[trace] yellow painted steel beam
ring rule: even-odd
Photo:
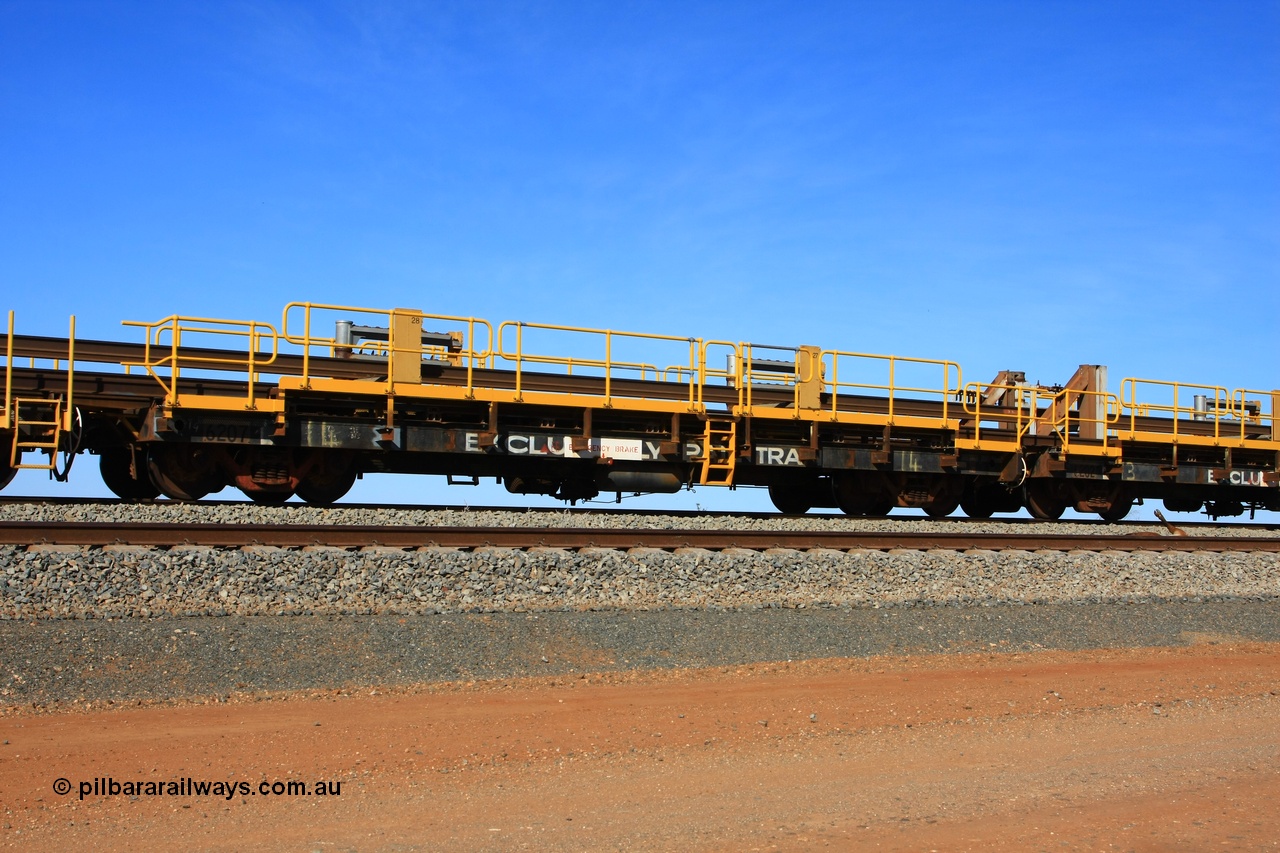
[[[1267,450],[1271,451],[1280,450],[1280,440],[1243,439],[1222,435],[1216,436],[1202,436],[1183,434],[1157,433],[1138,431],[1120,431],[1118,440],[1131,443],[1170,445],[1190,445],[1208,447],[1219,447],[1236,449]]]
[[[568,393],[517,391],[513,389],[477,388],[468,389],[462,386],[412,385],[396,383],[394,396],[418,399],[511,403],[581,408],[617,408],[618,398]],[[387,397],[387,383],[378,381],[318,379],[312,378],[307,385],[302,377],[282,377],[279,386],[282,391],[308,391],[312,393],[335,393],[373,397]],[[701,413],[703,407],[680,400],[661,400],[637,398],[626,398],[624,410],[651,413]]]
[[[275,398],[258,398],[250,405],[247,396],[199,395],[191,394],[185,395],[177,394],[172,402],[166,402],[164,410],[233,412],[238,413],[252,412],[271,413],[283,412],[285,408],[285,401],[283,397]]]
[[[953,443],[956,450],[1012,453],[1021,452],[1023,448],[1020,442],[1012,441],[1005,441],[997,439],[978,439],[956,438]]]
[[[1073,455],[1100,458],[1122,458],[1121,449],[1114,445],[1108,446],[1095,446],[1071,444],[1060,447],[1060,458]]]

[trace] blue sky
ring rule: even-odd
[[[1064,382],[1083,361],[1110,364],[1113,384],[1130,375],[1259,388],[1278,385],[1275,331],[1280,301],[1280,3],[851,2],[847,3],[0,3],[0,286],[24,333],[61,334],[72,312],[86,337],[131,337],[118,321],[179,313],[276,321],[288,300],[418,308],[433,312],[953,359],[976,381],[1014,367],[1043,382]],[[506,494],[377,481],[352,496],[490,502]],[[760,496],[706,489],[656,505],[754,506]],[[71,492],[101,492],[92,464],[78,471]],[[9,491],[44,488],[27,473]]]

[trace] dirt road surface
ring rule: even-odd
[[[29,850],[236,849],[343,850],[1047,850],[1280,850],[1280,645],[1208,638],[1184,648],[863,658],[457,683],[427,687],[234,696],[228,701],[11,713],[0,720],[0,800],[5,848]],[[230,782],[233,795],[183,793],[182,784]],[[308,795],[271,795],[272,782],[306,783]],[[180,791],[156,794],[145,783],[175,784]],[[313,791],[319,782],[341,786],[325,796]],[[55,793],[57,779],[69,782],[69,794]]]

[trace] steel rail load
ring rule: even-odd
[[[104,482],[120,498],[196,500],[232,485],[258,503],[281,503],[294,495],[321,506],[338,500],[367,472],[436,474],[467,484],[492,476],[513,493],[549,495],[572,502],[607,494],[670,492],[697,485],[764,486],[782,513],[834,506],[851,515],[883,515],[902,505],[942,518],[960,508],[972,518],[1026,509],[1036,518],[1055,519],[1069,508],[1118,521],[1137,500],[1160,499],[1170,511],[1206,511],[1212,518],[1280,508],[1280,391],[1127,378],[1111,393],[1105,366],[1083,365],[1062,385],[1029,384],[1022,373],[1004,370],[987,383],[966,381],[958,363],[803,346],[788,347],[517,322],[306,303],[290,303],[279,324],[181,316],[140,324],[141,342],[77,340],[73,321],[67,339],[17,335],[10,312],[6,348],[0,487],[21,468],[42,468],[61,480],[79,453],[97,454]]]

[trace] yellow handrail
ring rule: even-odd
[[[1020,446],[1027,432],[1033,432],[1040,419],[1040,401],[1044,396],[1042,390],[1034,386],[1020,385],[995,385],[983,383],[967,383],[961,391],[962,411],[974,420],[974,441],[981,441],[982,420],[987,419],[1005,423],[1010,410],[1012,410],[1015,440]],[[983,391],[1013,392],[1013,406],[1005,405],[1002,412],[983,413]]]
[[[1095,398],[1097,403],[1102,403],[1103,413],[1100,417],[1085,418],[1076,408],[1074,420],[1078,426],[1077,433],[1086,423],[1098,426],[1103,448],[1111,447],[1109,427],[1119,422],[1121,415],[1120,401],[1118,397],[1105,391],[1064,389],[1050,397],[1050,410],[1057,401],[1076,396],[1082,397],[1087,396]],[[1060,435],[1062,447],[1068,450],[1070,446],[1073,408],[1068,405],[1063,407],[1062,415],[1048,426]]]
[[[737,401],[734,409],[736,414],[750,415],[750,410],[744,410],[744,380],[742,368],[742,353],[744,343],[720,340],[699,341],[696,374],[697,393],[693,408],[702,412],[706,412],[705,388],[709,379],[717,377],[733,381],[737,396]],[[732,351],[733,371],[709,369],[707,365],[707,353],[713,347],[725,347]]]
[[[466,391],[468,398],[474,395],[474,369],[487,367],[493,358],[493,328],[489,322],[480,318],[428,313],[395,309],[373,309],[354,306],[305,302],[289,302],[282,311],[281,336],[286,342],[302,348],[304,386],[309,386],[311,378],[311,349],[318,346],[326,348],[331,356],[339,347],[336,337],[312,335],[313,312],[322,311],[348,315],[355,314],[380,318],[390,326],[393,315],[413,314],[421,319],[466,325],[466,339],[460,350],[448,353],[464,362],[467,374]],[[439,346],[423,345],[419,339],[408,346],[388,340],[385,344],[381,342],[368,342],[364,344],[390,360],[397,353],[416,353],[428,356],[441,355]],[[478,328],[484,331],[487,339],[483,348],[476,347],[476,333]],[[291,318],[299,310],[303,312],[302,331],[297,330]]]
[[[784,371],[778,371],[766,369],[756,370],[756,351],[791,352],[796,356],[793,364],[799,360],[799,348],[752,344],[748,342],[744,342],[739,345],[740,358],[735,359],[735,377],[744,405],[743,414],[750,415],[754,412],[753,387],[760,375],[767,377],[783,377],[787,375]],[[765,382],[788,384],[786,378],[764,378]],[[798,408],[798,396],[793,402],[793,408]],[[790,375],[794,377],[797,365]],[[793,377],[791,384],[796,383]]]
[[[639,372],[642,381],[650,371],[656,381],[663,381],[671,368],[661,372],[653,363],[617,360],[613,357],[614,343],[616,338],[689,343],[691,359],[688,369],[694,370],[693,357],[699,343],[698,339],[677,336],[515,321],[503,321],[497,328],[495,358],[515,364],[517,400],[522,392],[524,368],[526,364],[554,365],[564,367],[570,375],[575,366],[603,370],[605,406],[611,405],[615,371]],[[526,329],[559,332],[603,338],[604,358],[585,358],[577,356],[534,354],[525,351],[524,334]],[[507,349],[507,335],[510,328],[515,328],[515,351]],[[691,385],[691,400],[694,391]]]
[[[143,361],[141,365],[164,389],[166,406],[181,406],[178,391],[178,383],[183,369],[198,369],[200,365],[224,365],[234,367],[243,365],[248,375],[246,409],[256,407],[256,383],[261,369],[275,362],[278,356],[279,336],[273,325],[251,320],[236,320],[172,315],[155,322],[123,321],[122,325],[146,329]],[[247,353],[242,359],[181,353],[183,335],[214,335],[248,339]],[[169,335],[168,354],[156,359],[152,359],[152,347],[161,348],[163,335]],[[259,346],[265,339],[271,343],[270,356],[264,360],[259,359]],[[170,383],[166,384],[156,370],[168,367]],[[133,364],[125,364],[126,369]]]
[[[888,424],[902,416],[904,399],[941,398],[939,424],[948,424],[955,415],[955,398],[964,395],[964,417],[975,417],[974,438],[982,436],[983,394],[999,389],[1013,403],[994,418],[1015,427],[1019,444],[1030,432],[1047,429],[1057,433],[1064,448],[1088,438],[1088,447],[1110,447],[1119,424],[1127,418],[1128,436],[1138,435],[1137,418],[1153,414],[1170,418],[1159,430],[1174,442],[1188,431],[1188,417],[1214,422],[1194,429],[1200,440],[1257,441],[1280,447],[1276,426],[1280,392],[1132,378],[1123,380],[1120,396],[1101,391],[1054,391],[1028,386],[987,386],[963,381],[962,367],[955,361],[806,347],[775,347],[749,343],[507,320],[495,327],[484,319],[431,314],[405,309],[377,309],[294,301],[284,307],[279,332],[270,323],[174,315],[155,322],[125,322],[145,330],[145,346],[141,366],[161,385],[167,406],[180,405],[179,386],[183,372],[204,367],[248,371],[247,408],[256,408],[257,377],[279,359],[281,341],[302,348],[302,387],[311,387],[314,346],[331,355],[352,345],[312,331],[318,312],[384,318],[388,340],[361,341],[355,346],[387,363],[386,390],[394,395],[397,383],[421,382],[412,354],[465,366],[467,398],[477,394],[475,369],[494,367],[498,358],[513,365],[516,399],[522,399],[531,367],[603,376],[603,405],[613,405],[622,375],[688,387],[688,411],[707,411],[707,384],[723,380],[736,386],[730,401],[734,416],[754,415],[754,385],[792,386],[792,399],[767,415],[867,421],[864,413],[842,409],[840,395],[872,392],[885,397]],[[624,340],[687,345],[689,361],[660,369],[651,362],[618,358]],[[528,331],[570,334],[587,340],[602,351],[578,354],[579,345],[542,352],[528,352]],[[245,351],[192,354],[189,348],[193,336],[214,335],[245,341]],[[4,429],[12,428],[14,316],[10,311],[6,356]],[[464,326],[445,347],[436,339],[425,345],[415,331],[431,320]],[[68,397],[74,392],[75,330],[73,317],[68,356]],[[1168,389],[1172,402],[1151,403],[1138,397],[1147,388]],[[783,368],[767,361],[770,349],[794,354]],[[731,357],[724,369],[709,366],[721,349]],[[1193,392],[1213,401],[1197,409],[1185,398]],[[631,385],[621,395],[643,399],[649,392]],[[817,404],[823,416],[811,410],[818,393],[828,393],[831,401]],[[239,402],[223,397],[219,405],[239,408]]]
[[[1153,412],[1163,412],[1171,414],[1172,436],[1176,439],[1179,435],[1179,423],[1185,413],[1195,419],[1195,415],[1202,415],[1204,420],[1213,420],[1213,438],[1221,439],[1221,418],[1232,415],[1231,395],[1225,387],[1221,386],[1135,378],[1131,377],[1122,380],[1121,387],[1122,406],[1129,411],[1129,431],[1131,435],[1137,432],[1136,419],[1139,415],[1146,416]],[[1162,404],[1139,402],[1137,397],[1138,385],[1148,385],[1172,389],[1172,404]],[[1213,396],[1213,407],[1199,410],[1181,404],[1181,395],[1186,391],[1206,391],[1205,397]]]
[[[824,349],[820,351],[818,361],[825,366],[827,356],[831,357],[830,379],[825,383],[831,387],[831,411],[833,418],[838,414],[838,399],[840,388],[885,391],[888,395],[888,419],[892,424],[895,414],[896,397],[899,392],[941,396],[942,403],[942,421],[950,421],[950,399],[963,388],[963,374],[959,363],[951,361]],[[852,359],[887,363],[888,379],[887,384],[843,382],[838,379],[841,359]],[[899,363],[929,365],[942,368],[942,387],[899,386],[896,381],[897,367]],[[952,367],[955,371],[955,383],[951,379]]]
[[[1277,425],[1280,414],[1277,410],[1280,406],[1280,390],[1265,391],[1256,389],[1240,388],[1232,391],[1231,406],[1240,423],[1241,440],[1246,440],[1248,436],[1247,426],[1251,421],[1260,424],[1269,423],[1269,441],[1280,450],[1280,435],[1277,435]],[[1249,396],[1257,396],[1260,407],[1256,413],[1251,413],[1248,408]],[[1269,411],[1263,401],[1270,401]]]

